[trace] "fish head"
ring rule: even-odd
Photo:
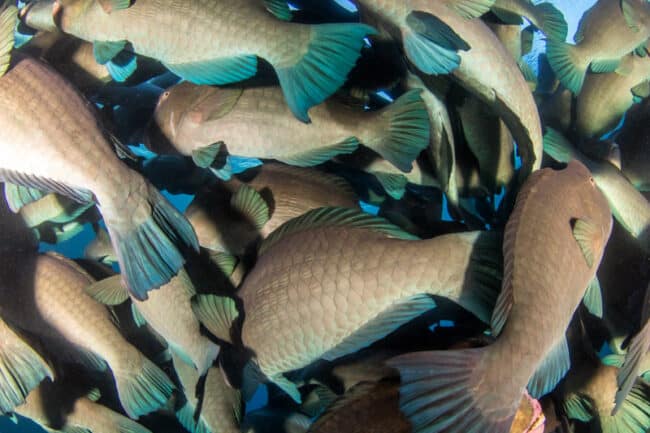
[[[58,2],[54,0],[38,0],[27,3],[19,12],[19,17],[24,24],[33,29],[53,32],[58,30],[55,17],[60,12],[60,6]]]

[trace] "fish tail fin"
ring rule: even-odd
[[[198,242],[192,226],[182,214],[176,209],[149,183],[143,183],[144,194],[132,193],[124,203],[116,204],[111,213],[115,212],[115,218],[111,218],[107,209],[102,209],[106,224],[121,269],[130,292],[139,300],[147,300],[147,292],[164,284],[174,277],[184,264],[184,258],[180,250],[182,248],[191,248],[198,251]],[[126,224],[124,214],[132,216]]]
[[[377,33],[372,27],[362,24],[343,23],[339,24],[323,24],[311,26],[311,35],[305,54],[294,63],[285,67],[275,67],[276,72],[287,102],[291,110],[297,118],[305,122],[309,121],[308,110],[313,106],[321,103],[339,89],[345,82],[349,73],[355,65],[360,56],[365,37]]]
[[[133,355],[139,359],[130,358],[113,370],[120,401],[125,411],[129,417],[136,419],[140,416],[156,411],[167,403],[174,389],[174,385],[164,372],[152,362],[140,353],[136,351]]]
[[[453,351],[430,351],[411,353],[390,359],[386,364],[399,371],[401,377],[400,394],[400,410],[411,422],[414,433],[456,433],[475,432],[508,433],[522,395],[513,396],[513,402],[507,402],[507,398],[493,389],[487,390],[478,382],[484,378],[486,356],[490,353],[491,346],[487,347]]]
[[[401,170],[407,172],[412,171],[412,163],[424,149],[428,147],[430,134],[430,125],[427,107],[420,95],[422,89],[414,89],[406,92],[398,98],[381,113],[379,117],[386,127],[381,128],[381,135],[368,140],[365,144]]]
[[[45,360],[24,341],[12,331],[6,330],[12,334],[11,338],[4,338],[0,347],[0,414],[10,412],[17,406],[22,405],[30,391],[39,385],[41,381],[47,377],[54,380],[54,374]]]
[[[547,42],[547,58],[553,70],[562,84],[574,94],[579,94],[583,85],[586,74],[590,63],[590,59],[582,55],[576,46],[560,41],[549,39]]]
[[[619,387],[615,399],[616,405],[612,413],[615,414],[620,410],[635,383],[638,376],[642,373],[641,369],[641,365],[650,347],[650,321],[647,321],[639,333],[632,338],[626,355],[617,375],[617,382]]]
[[[632,432],[647,432],[650,427],[650,385],[644,379],[636,378],[628,394],[620,404],[620,408],[617,413],[613,415],[607,414],[600,417],[600,421],[603,433]]]
[[[555,7],[552,3],[545,2],[534,6],[539,18],[539,22],[534,25],[538,26],[542,30],[548,39],[564,42],[568,33],[568,25],[562,12]]]
[[[567,163],[573,159],[575,159],[575,152],[571,143],[559,132],[548,126],[544,135],[543,140],[544,152],[558,162]]]

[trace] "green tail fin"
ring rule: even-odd
[[[421,89],[414,89],[405,93],[386,109],[382,116],[387,118],[388,124],[385,135],[369,141],[366,145],[374,150],[402,171],[407,172],[412,171],[412,163],[422,151],[429,145],[430,129],[429,114],[425,103],[420,96]]]
[[[576,47],[559,41],[552,40],[548,40],[546,53],[548,61],[561,83],[574,94],[579,94],[584,83],[585,76],[589,65],[589,60],[579,58]]]
[[[153,186],[148,185],[148,200],[152,213],[151,217],[127,233],[115,230],[107,223],[107,227],[114,246],[119,263],[130,291],[138,300],[147,300],[147,292],[166,283],[177,274],[184,263],[184,258],[179,250],[179,246],[188,247],[198,251],[198,241],[191,225],[184,216],[173,207]]]
[[[345,82],[349,73],[355,65],[364,44],[364,38],[377,32],[373,28],[362,24],[322,24],[312,26],[312,37],[305,54],[296,64],[286,67],[277,67],[276,71],[287,102],[291,110],[297,118],[305,122],[309,121],[308,110],[313,106],[321,103],[339,89]]]
[[[564,42],[568,33],[568,25],[562,12],[556,8],[553,4],[544,2],[535,6],[536,10],[541,14],[541,22],[537,23],[541,30],[549,40],[553,40],[561,42]]]
[[[388,195],[394,199],[399,200],[403,197],[406,192],[406,188],[408,183],[408,179],[404,175],[400,174],[383,172],[373,172],[373,173]]]
[[[47,377],[53,379],[54,375],[47,363],[25,342],[17,335],[7,327],[3,332],[8,338],[3,338],[0,350],[0,413],[11,412],[17,406],[22,405],[30,391],[39,385],[42,380]],[[3,321],[0,326],[6,327]]]
[[[211,431],[200,416],[196,420],[195,414],[196,408],[188,402],[176,411],[176,417],[178,421],[185,429],[191,433],[212,433]]]
[[[644,379],[637,379],[629,393],[622,403],[618,412],[612,416],[608,414],[599,418],[603,433],[617,433],[621,432],[632,433],[646,433],[650,428],[650,386]]]
[[[543,139],[544,152],[552,158],[559,162],[567,163],[576,157],[575,152],[570,142],[559,132],[551,128],[547,128],[546,132]]]
[[[402,30],[405,50],[408,58],[420,71],[426,74],[448,74],[455,70],[460,64],[459,50],[468,51],[470,47],[456,32],[438,18],[425,12],[419,11],[413,11],[407,16],[406,21],[408,27]]]
[[[400,410],[411,422],[414,433],[464,433],[470,431],[477,432],[508,433],[521,395],[513,395],[511,404],[506,407],[492,407],[509,400],[503,396],[497,400],[487,396],[500,390],[484,390],[479,382],[484,372],[477,373],[490,346],[486,348],[451,351],[431,351],[406,354],[389,360],[386,365],[397,369],[401,375],[400,398]],[[482,409],[477,406],[480,401]]]
[[[233,323],[239,315],[235,302],[230,298],[207,294],[194,296],[191,301],[192,309],[198,320],[214,335],[224,341],[232,342],[230,331]]]
[[[135,367],[130,363],[124,366],[124,370],[119,368],[113,371],[117,385],[120,401],[126,413],[132,418],[137,419],[139,416],[147,414],[157,410],[165,405],[171,396],[174,386],[170,379],[166,376],[164,372],[149,360],[139,353],[141,364],[139,368]]]

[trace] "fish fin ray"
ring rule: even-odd
[[[592,404],[588,399],[578,394],[572,393],[564,396],[563,408],[569,418],[584,422],[589,422],[593,417],[594,409]]]
[[[296,384],[292,382],[288,379],[282,374],[278,374],[269,378],[270,381],[277,386],[291,397],[296,403],[300,404],[302,400],[300,392]]]
[[[270,210],[267,203],[258,191],[248,185],[243,185],[232,195],[230,203],[231,207],[246,217],[257,229],[261,229],[270,219]]]
[[[588,267],[592,269],[595,259],[595,251],[599,251],[599,247],[597,244],[599,237],[599,228],[588,220],[584,219],[578,219],[574,221],[573,230],[573,235],[579,246]]]
[[[650,321],[646,321],[643,327],[638,334],[633,337],[629,345],[625,359],[617,375],[618,390],[615,399],[616,405],[613,412],[614,414],[620,409],[622,404],[629,394],[640,372],[641,364],[645,355],[650,347]]]
[[[502,251],[502,235],[492,232],[483,232],[475,242],[468,271],[472,278],[471,282],[464,288],[459,301],[461,305],[485,323],[491,323],[491,317],[500,296],[503,276],[502,271],[503,266]]]
[[[603,316],[603,301],[602,297],[601,288],[598,278],[595,276],[588,285],[583,301],[584,304],[590,313],[600,318],[604,317]]]
[[[545,34],[548,39],[564,42],[568,33],[568,25],[563,13],[550,2],[536,4],[534,7],[541,15],[541,23],[538,23],[541,31]]]
[[[569,350],[566,338],[563,337],[552,349],[540,365],[528,384],[528,388],[530,395],[534,398],[538,399],[553,390],[569,369],[571,364]]]
[[[359,140],[355,137],[349,137],[341,142],[333,145],[321,147],[290,155],[280,156],[276,157],[277,160],[290,165],[301,167],[309,167],[321,164],[339,155],[352,153],[359,147]]]
[[[123,51],[127,44],[127,40],[123,40],[119,41],[93,41],[93,54],[96,61],[99,65],[104,65],[110,61],[115,57],[121,52]]]
[[[15,26],[18,20],[18,9],[13,5],[8,5],[0,14],[0,77],[4,75],[10,66],[11,59],[11,55],[14,45],[15,36],[14,31]]]
[[[265,8],[277,18],[284,21],[291,21],[293,15],[286,0],[264,0]]]
[[[621,59],[620,58],[616,59],[593,60],[591,64],[590,68],[592,72],[597,73],[611,73],[615,72],[619,67],[621,63]]]
[[[15,213],[19,212],[23,206],[37,201],[43,198],[47,194],[37,189],[15,184],[8,182],[4,183],[4,191],[5,199],[11,211]]]
[[[635,32],[639,32],[640,30],[637,19],[637,14],[629,0],[620,0],[621,7],[621,11],[629,28]]]
[[[129,8],[131,5],[131,0],[98,0],[101,6],[106,13],[109,14],[116,10],[121,10]]]
[[[241,81],[252,77],[257,73],[258,63],[257,57],[253,55],[242,55],[235,57],[228,57],[174,64],[167,63],[163,64],[173,73],[190,82],[200,85],[223,85]]]
[[[212,263],[216,266],[228,277],[232,275],[237,265],[238,261],[237,257],[233,255],[224,252],[211,250],[206,248],[202,248],[206,251],[210,261]]]
[[[553,70],[556,74],[561,83],[575,95],[579,94],[582,88],[589,64],[587,60],[580,60],[576,46],[567,44],[562,41],[557,41],[550,39],[547,42],[547,59]]]
[[[121,83],[125,82],[136,70],[138,65],[137,60],[137,56],[133,53],[122,51],[104,65],[107,69],[114,81]]]
[[[215,161],[217,157],[222,149],[224,142],[218,142],[206,146],[197,148],[192,151],[191,156],[193,163],[197,166],[201,168],[207,168],[211,166]]]
[[[94,196],[92,192],[88,190],[71,187],[61,183],[41,177],[29,175],[14,171],[5,169],[0,169],[0,181],[10,182],[15,184],[33,188],[44,191],[58,193],[66,196],[80,203],[94,202]]]
[[[188,402],[175,412],[176,418],[181,425],[190,433],[211,433],[211,431],[200,416],[197,420],[195,414],[196,410],[197,409]]]
[[[632,88],[631,91],[634,96],[638,98],[647,98],[650,94],[650,81],[644,81],[644,82],[637,85]]]
[[[142,327],[146,325],[147,323],[146,319],[144,317],[141,312],[134,303],[131,303],[131,307],[130,305],[131,310],[132,318],[137,327]]]
[[[559,162],[567,163],[576,157],[575,155],[572,144],[559,132],[549,127],[547,127],[543,140],[544,146],[544,152],[552,158]]]
[[[121,275],[118,274],[93,283],[85,288],[85,292],[96,301],[105,305],[113,306],[121,304],[129,299],[128,291],[124,286]]]
[[[450,3],[450,7],[460,15],[464,18],[469,19],[477,18],[481,16],[490,11],[496,0],[457,0]]]
[[[406,192],[406,187],[408,183],[408,179],[404,175],[395,173],[383,172],[371,172],[373,174],[389,196],[396,200],[400,200]]]
[[[206,328],[210,332],[221,340],[232,343],[231,334],[231,328],[233,324],[239,316],[239,312],[233,299],[226,297],[209,294],[201,294],[193,297],[191,301],[192,310],[197,318]]]
[[[524,22],[522,18],[519,14],[509,11],[509,10],[497,7],[492,7],[491,11],[503,24],[510,25],[522,25]]]
[[[422,294],[400,300],[384,311],[360,327],[333,348],[323,354],[321,357],[327,361],[331,361],[362,349],[368,346],[391,333],[406,323],[428,311],[436,307],[436,302],[428,295]]]

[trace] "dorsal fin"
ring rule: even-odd
[[[0,15],[0,76],[3,76],[8,69],[11,61],[11,54],[14,44],[14,29],[17,19],[17,8],[13,5],[9,5],[4,9]]]
[[[265,253],[268,249],[280,240],[289,235],[304,231],[310,229],[324,227],[344,227],[365,230],[371,230],[385,235],[388,237],[407,240],[415,240],[419,238],[406,232],[397,226],[380,217],[373,216],[356,209],[335,207],[325,207],[313,210],[306,213],[283,224],[266,238],[261,245],[259,251],[260,256]]]
[[[270,211],[267,203],[257,190],[247,185],[242,185],[232,197],[230,203],[233,208],[245,216],[257,229],[261,229],[270,220]]]

